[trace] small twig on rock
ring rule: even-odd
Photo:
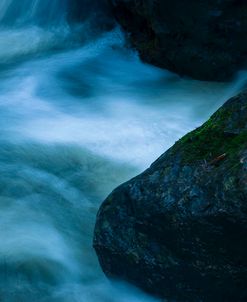
[[[209,165],[216,165],[227,157],[227,154],[225,153],[217,157],[210,162],[209,161]]]

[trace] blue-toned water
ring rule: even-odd
[[[0,302],[7,302],[75,302],[149,302],[154,300],[129,285],[109,282],[103,275],[92,247],[93,228],[98,207],[113,188],[142,171],[181,136],[202,123],[218,107],[245,84],[245,72],[240,73],[234,82],[226,84],[200,82],[181,78],[166,71],[141,63],[136,54],[127,47],[123,35],[111,18],[108,10],[102,1],[30,0],[0,0],[0,222]]]

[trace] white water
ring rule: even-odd
[[[179,78],[175,75],[141,63],[134,52],[125,48],[124,39],[118,28],[108,32],[94,30],[92,18],[86,18],[83,23],[70,25],[66,20],[67,1],[1,1],[0,8],[0,21],[2,25],[0,31],[0,149],[0,301],[49,302],[149,302],[154,300],[128,285],[119,283],[110,283],[103,275],[92,247],[93,228],[98,207],[113,188],[140,172],[184,134],[199,125],[228,98],[245,85],[245,73],[240,74],[234,82],[229,84],[208,83]],[[10,6],[18,3],[20,8],[14,13]],[[50,11],[46,18],[41,18],[45,11]]]

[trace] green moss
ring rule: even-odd
[[[247,130],[242,130],[239,134],[235,134],[227,131],[227,126],[231,121],[232,111],[223,108],[218,111],[202,126],[183,137],[175,146],[174,151],[181,151],[183,163],[192,163],[201,160],[210,161],[223,154],[226,154],[228,158],[233,158],[247,143]],[[242,129],[243,125],[238,125],[241,127],[235,129]]]

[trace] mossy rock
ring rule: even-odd
[[[243,92],[227,102],[203,125],[185,136],[166,152],[143,173],[114,190],[102,205],[98,213],[95,229],[94,244],[101,265],[107,276],[126,280],[159,297],[186,302],[247,301],[247,240],[247,93]]]

